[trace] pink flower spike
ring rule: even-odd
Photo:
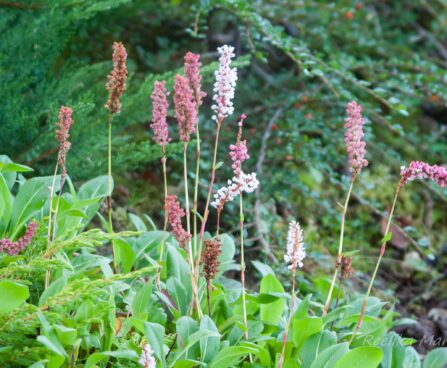
[[[346,107],[347,118],[345,120],[345,144],[349,159],[350,170],[352,171],[354,176],[359,174],[362,168],[367,166],[369,162],[365,159],[366,149],[366,143],[362,140],[364,135],[363,126],[365,122],[362,116],[362,107],[354,101],[350,102]]]
[[[73,123],[72,114],[72,109],[68,107],[61,106],[59,111],[58,120],[56,124],[57,128],[55,132],[56,138],[59,143],[58,163],[62,170],[62,177],[65,178],[66,174],[66,155],[70,148],[71,144],[68,140],[70,136],[69,133],[70,128]]]
[[[201,90],[201,80],[202,78],[200,74],[200,69],[201,65],[200,60],[200,55],[192,53],[193,52],[188,52],[184,58],[184,71],[185,75],[188,80],[190,88],[192,89],[196,104],[198,108],[202,103],[203,98],[206,96],[206,93]]]
[[[24,235],[15,242],[7,238],[1,239],[0,242],[0,253],[4,252],[11,256],[18,254],[22,250],[26,248],[31,242],[36,232],[38,225],[36,222],[33,221],[28,224]]]
[[[198,118],[196,104],[193,96],[193,92],[190,87],[188,81],[184,76],[176,75],[175,79],[174,92],[175,118],[176,117],[179,127],[180,140],[186,143],[190,140],[190,134],[194,133]]]
[[[181,208],[180,204],[176,195],[168,195],[165,199],[165,207],[167,211],[168,216],[168,220],[172,229],[172,233],[181,246],[184,247],[191,239],[191,235],[185,230],[183,228],[181,219],[185,216],[185,211]]]
[[[113,47],[113,69],[108,77],[108,82],[106,85],[106,87],[109,92],[109,98],[105,106],[113,114],[120,112],[121,106],[120,99],[126,87],[126,82],[128,73],[126,65],[127,55],[126,50],[124,46],[121,42],[114,42]]]
[[[168,135],[167,115],[168,111],[168,102],[167,97],[169,94],[166,90],[165,81],[156,81],[154,84],[153,91],[151,96],[152,102],[152,122],[150,126],[153,130],[155,142],[159,144],[160,146],[165,147],[171,140]]]
[[[248,150],[246,143],[246,141],[240,141],[235,145],[233,145],[233,144],[229,146],[230,151],[229,154],[232,161],[232,167],[233,171],[237,176],[240,172],[242,163],[246,160],[249,159]]]
[[[435,182],[438,186],[443,187],[447,187],[447,169],[443,167],[436,165],[431,166],[425,162],[417,161],[412,161],[407,169],[404,165],[401,169],[401,185],[404,185],[414,180],[424,180],[429,179]]]

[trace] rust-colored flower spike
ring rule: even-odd
[[[214,279],[219,271],[219,267],[220,263],[218,259],[221,253],[221,241],[218,237],[213,239],[209,239],[204,241],[204,248],[202,254],[203,272],[204,276],[208,283]]]
[[[71,146],[71,144],[68,140],[70,135],[69,134],[69,130],[72,124],[73,124],[72,113],[73,112],[71,108],[65,106],[61,106],[59,111],[58,120],[56,124],[57,128],[55,132],[56,138],[59,143],[58,163],[61,168],[62,174],[61,173],[62,181],[66,176],[66,157],[67,153]]]
[[[113,69],[108,77],[108,81],[106,87],[109,92],[109,98],[105,106],[112,114],[116,114],[120,111],[121,107],[120,99],[126,87],[126,81],[128,73],[126,65],[127,55],[126,50],[124,46],[121,42],[114,42],[113,47]]]
[[[347,279],[351,277],[351,276],[355,271],[352,267],[352,259],[353,258],[349,257],[342,256],[341,261],[341,278],[343,279]]]

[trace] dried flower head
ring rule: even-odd
[[[142,367],[147,368],[156,368],[156,361],[154,357],[153,356],[153,352],[149,344],[145,344],[142,351],[141,356],[139,360],[139,365],[140,363]]]
[[[165,205],[168,216],[168,220],[172,229],[172,233],[176,239],[182,247],[186,245],[191,239],[191,235],[183,228],[181,219],[185,216],[185,211],[181,208],[180,204],[176,195],[168,195],[165,199]]]
[[[33,221],[28,224],[24,235],[15,242],[7,238],[0,239],[0,253],[4,252],[10,255],[17,255],[20,251],[24,249],[31,243],[32,239],[35,235],[38,225],[36,222]]]
[[[105,106],[112,114],[118,113],[120,111],[121,107],[120,99],[126,87],[126,81],[128,73],[126,65],[127,55],[126,50],[124,46],[121,42],[114,42],[113,47],[113,69],[108,77],[108,81],[106,87],[109,92],[109,98]]]
[[[221,211],[223,207],[227,202],[231,201],[240,194],[244,192],[249,193],[254,192],[259,185],[259,182],[256,176],[256,173],[246,174],[241,171],[239,176],[235,176],[230,180],[228,180],[228,186],[220,188],[214,196],[214,200],[211,205]]]
[[[283,259],[288,263],[292,264],[288,267],[291,269],[295,269],[303,266],[303,261],[306,256],[305,248],[303,238],[303,231],[299,223],[295,221],[291,221],[289,225],[289,229],[287,239],[287,252]]]
[[[231,60],[235,55],[233,46],[225,45],[217,49],[220,54],[219,63],[219,68],[215,73],[216,81],[213,88],[214,94],[213,96],[214,104],[212,108],[215,114],[213,118],[216,122],[220,122],[233,113],[234,109],[232,101],[234,97],[237,78],[237,72],[236,68],[230,68]]]
[[[362,107],[354,101],[348,103],[346,109],[347,117],[345,120],[345,143],[349,159],[350,170],[353,172],[353,175],[358,175],[363,167],[367,166],[369,162],[365,159],[366,149],[366,143],[362,140],[364,135],[363,126],[365,122],[362,116]]]
[[[152,102],[152,122],[150,126],[153,130],[155,142],[159,144],[160,146],[165,147],[171,140],[168,135],[167,115],[168,111],[168,102],[167,97],[169,94],[166,90],[165,81],[156,81],[154,84],[153,91],[151,96]]]
[[[190,88],[188,80],[184,77],[177,74],[175,77],[174,94],[175,116],[179,126],[179,130],[180,140],[187,143],[190,139],[190,134],[194,133],[198,118],[196,105],[192,89]]]
[[[218,267],[219,267],[220,263],[218,259],[221,253],[221,240],[217,237],[213,239],[209,239],[204,241],[204,248],[202,252],[202,256],[203,272],[205,278],[208,282],[214,279],[219,271]]]
[[[59,112],[58,117],[58,121],[56,124],[57,128],[55,132],[56,138],[59,143],[58,159],[58,163],[61,168],[62,172],[62,178],[64,179],[66,176],[66,156],[71,146],[71,144],[68,139],[70,138],[69,131],[72,124],[73,124],[72,113],[73,112],[71,108],[65,106],[61,106]]]
[[[402,166],[401,169],[401,185],[403,185],[414,180],[422,180],[429,179],[433,181],[441,187],[447,187],[447,169],[441,166],[435,165],[430,165],[424,162],[418,161],[412,161],[408,167]]]
[[[352,259],[353,258],[349,257],[342,256],[341,261],[341,278],[343,279],[347,279],[351,277],[351,276],[355,271],[352,267]]]
[[[200,69],[201,65],[200,60],[200,55],[192,53],[193,52],[188,52],[184,58],[184,72],[187,79],[188,79],[189,85],[193,93],[196,105],[198,108],[202,104],[202,100],[207,94],[201,90],[201,80],[202,78],[200,74]]]

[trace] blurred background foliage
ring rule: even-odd
[[[202,54],[205,90],[209,93],[199,115],[206,158],[210,149],[215,125],[211,120],[210,104],[217,46],[228,42],[237,49],[239,74],[234,121],[241,112],[248,115],[245,133],[251,156],[249,165],[259,173],[262,185],[248,206],[248,259],[275,262],[278,272],[285,268],[281,263],[285,245],[286,220],[293,215],[303,224],[311,262],[305,267],[314,278],[302,278],[303,287],[315,292],[324,292],[336,251],[342,202],[348,186],[349,176],[343,139],[344,107],[352,99],[364,106],[369,167],[363,171],[355,187],[347,221],[345,250],[361,250],[354,257],[354,267],[359,271],[351,283],[362,289],[377,257],[382,225],[398,179],[401,165],[417,160],[446,165],[447,152],[447,3],[443,0],[379,0],[339,1],[281,0],[261,1],[227,0],[179,1],[112,0],[0,1],[0,28],[2,35],[0,58],[0,142],[1,152],[16,161],[32,166],[41,174],[51,173],[57,149],[53,131],[58,107],[63,104],[75,109],[68,169],[71,176],[77,183],[106,172],[106,77],[111,67],[111,46],[114,40],[123,41],[128,51],[130,76],[121,114],[114,120],[114,171],[117,175],[116,222],[126,226],[128,212],[147,213],[160,225],[161,214],[159,149],[151,141],[148,125],[151,118],[150,94],[154,80],[167,79],[170,89],[174,74],[180,70],[185,52],[191,51]],[[423,314],[446,299],[447,209],[447,192],[426,183],[414,183],[406,187],[399,200],[392,244],[388,251],[377,290],[383,298],[398,295],[406,313]],[[236,137],[235,125],[226,124],[220,157],[225,158],[227,147]],[[176,160],[168,160],[172,192],[182,185]],[[237,232],[236,208],[227,207],[224,230]],[[223,183],[230,174],[227,164],[218,171],[218,183]],[[207,184],[210,162],[202,160],[203,188]],[[170,157],[178,158],[179,146],[174,143],[168,149]],[[257,282],[255,267],[250,266],[251,283]],[[176,136],[174,121],[171,117],[172,134]]]

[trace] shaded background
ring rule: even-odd
[[[128,227],[127,213],[146,213],[159,225],[162,219],[160,157],[159,148],[152,143],[148,126],[151,119],[150,93],[154,80],[166,79],[171,89],[175,73],[181,71],[184,54],[188,51],[202,54],[204,86],[208,94],[200,114],[204,155],[209,157],[214,130],[210,108],[217,47],[227,42],[236,48],[239,78],[235,100],[236,112],[224,128],[220,157],[228,164],[227,147],[236,137],[235,121],[240,113],[248,114],[245,133],[251,157],[247,165],[260,175],[261,190],[247,199],[247,250],[249,282],[254,285],[260,275],[251,261],[262,261],[277,269],[277,273],[288,272],[282,263],[288,219],[295,217],[302,223],[310,257],[300,278],[303,291],[325,295],[336,252],[342,202],[349,183],[349,174],[343,140],[344,106],[353,99],[364,106],[369,167],[364,170],[357,181],[347,220],[345,247],[347,251],[360,250],[354,257],[354,268],[358,271],[349,282],[354,289],[364,291],[377,256],[387,209],[390,205],[401,166],[417,159],[442,165],[447,163],[447,72],[447,4],[443,1],[274,1],[144,1],[140,0],[48,1],[0,1],[1,56],[0,61],[0,153],[9,155],[14,160],[34,167],[38,174],[51,174],[58,146],[53,133],[59,105],[72,106],[75,110],[71,149],[68,160],[68,172],[77,183],[106,172],[106,77],[111,67],[112,42],[122,40],[128,51],[130,76],[121,114],[114,120],[115,223],[118,229]],[[423,334],[447,337],[446,267],[447,241],[447,192],[428,183],[411,183],[400,194],[391,244],[387,251],[374,292],[391,303],[406,316],[417,318],[421,322],[405,334],[419,337]],[[181,191],[180,146],[170,144],[168,166],[171,192]],[[237,208],[228,205],[223,223],[225,230],[237,236]],[[218,170],[218,184],[230,176],[229,164]],[[211,163],[203,160],[202,173],[209,173]],[[178,137],[171,111],[172,136]],[[205,174],[200,186],[206,188],[208,179]]]

